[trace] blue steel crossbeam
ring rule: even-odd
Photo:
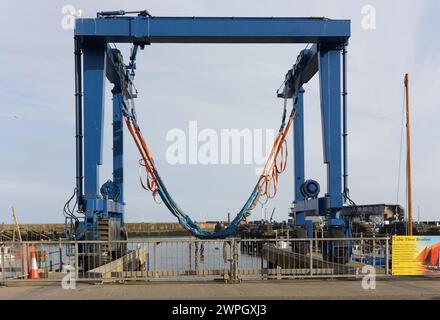
[[[85,230],[96,228],[98,219],[112,219],[123,225],[124,204],[123,187],[123,112],[130,100],[136,97],[137,92],[132,82],[135,66],[135,58],[138,47],[156,43],[314,43],[311,48],[302,51],[295,65],[286,76],[286,90],[278,96],[288,99],[298,97],[298,116],[295,120],[294,137],[295,171],[295,208],[297,224],[310,227],[305,214],[312,212],[329,215],[329,225],[340,226],[344,223],[337,213],[344,205],[344,195],[342,167],[346,168],[343,151],[341,118],[346,118],[340,111],[345,109],[346,99],[341,99],[342,88],[341,82],[345,83],[345,73],[341,75],[341,53],[347,45],[350,35],[350,21],[321,18],[235,18],[179,17],[124,16],[102,15],[92,19],[80,19],[76,20],[75,41],[77,152],[77,193],[80,210],[86,214]],[[318,199],[319,185],[304,180],[304,91],[303,86],[319,72],[324,153],[324,161],[327,166],[327,195]],[[105,78],[113,84],[113,179],[100,186],[99,169],[102,161]],[[119,50],[110,48],[109,43],[134,43],[129,65],[125,65]],[[303,193],[305,189],[312,192],[308,195]]]
[[[350,36],[350,20],[333,20],[325,18],[264,18],[180,17],[149,17],[137,16],[135,17],[118,17],[87,19],[78,19],[76,23],[75,36],[85,40],[93,39],[93,41],[133,43],[138,42],[146,44],[153,43],[318,43],[345,44]]]

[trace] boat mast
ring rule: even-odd
[[[407,72],[404,79],[406,96],[406,118],[407,126],[406,124],[407,132],[407,185],[408,207],[408,224],[409,236],[413,236],[413,222],[412,201],[412,186],[411,163],[411,151],[410,128],[410,106],[409,99],[410,101],[409,92],[409,76]]]

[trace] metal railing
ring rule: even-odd
[[[67,277],[74,277],[76,281],[122,281],[139,280],[143,281],[182,280],[192,281],[221,279],[227,282],[247,280],[311,278],[361,277],[366,266],[373,267],[376,275],[389,275],[391,261],[390,238],[323,239],[319,238],[307,239],[282,239],[235,239],[213,240],[181,239],[150,239],[119,241],[62,241],[0,242],[0,281],[36,280],[35,275],[31,278],[32,259],[35,258],[38,271],[38,281],[61,281]]]

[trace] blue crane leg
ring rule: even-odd
[[[304,90],[301,90],[298,97],[297,112],[294,121],[294,166],[295,184],[294,182],[295,190],[295,202],[302,201],[304,200],[304,198],[300,191],[301,187],[305,180],[304,153],[304,125],[303,98]],[[295,224],[301,226],[305,226],[305,212],[296,212]]]
[[[343,207],[341,151],[341,79],[341,51],[337,49],[329,50],[321,48],[319,59],[320,69],[321,110],[324,153],[324,161],[327,166],[327,196],[330,201],[330,208],[334,209],[331,218],[336,218],[336,210]]]
[[[93,202],[100,197],[99,192],[99,167],[102,163],[103,133],[104,107],[105,71],[105,46],[83,46],[84,66],[84,166],[85,170],[84,183],[84,194],[87,202],[91,201]]]
[[[117,202],[124,205],[123,180],[123,121],[122,108],[123,98],[121,93],[114,92],[113,95],[113,181],[117,187],[119,191],[118,195],[115,200]]]
[[[302,87],[298,93],[297,112],[294,121],[294,165],[295,187],[295,203],[304,201],[305,199],[301,192],[301,187],[305,180],[305,171],[304,148],[304,90]],[[307,237],[311,238],[313,235],[313,226],[312,222],[306,219],[306,212],[302,211],[297,211],[295,214],[295,225],[297,226],[306,227],[307,233]]]

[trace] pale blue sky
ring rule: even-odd
[[[61,9],[66,3],[82,10],[85,17],[94,17],[97,11],[122,9],[131,10],[147,9],[154,15],[201,16],[321,16],[352,19],[352,36],[349,48],[349,159],[351,194],[356,203],[395,203],[396,199],[403,87],[403,73],[409,72],[411,77],[414,201],[416,214],[419,205],[423,219],[439,219],[437,184],[440,180],[440,118],[438,89],[440,85],[440,41],[438,36],[440,3],[436,1],[332,1],[316,0],[306,1],[201,1],[62,1],[1,1],[0,8],[3,13],[0,23],[2,74],[0,78],[0,143],[2,150],[0,161],[0,222],[12,222],[10,206],[15,205],[21,222],[62,222],[62,206],[74,187],[75,178],[73,33],[61,28]],[[187,129],[189,120],[197,120],[200,128],[273,128],[279,126],[281,102],[273,95],[303,45],[164,45],[154,44],[139,53],[136,85],[140,93],[137,108],[140,120],[168,187],[181,206],[197,220],[226,218],[227,211],[233,213],[239,210],[255,183],[254,166],[170,166],[163,160],[169,143],[165,139],[168,130],[175,128]],[[127,221],[175,221],[165,207],[156,205],[138,185],[137,153],[132,142],[126,140],[126,181]],[[319,104],[318,83],[316,78],[306,88],[306,143],[307,177],[317,179],[324,185]],[[281,178],[279,196],[269,204],[268,213],[276,206],[275,219],[283,220],[293,199],[292,164],[290,161],[287,174]],[[361,28],[361,8],[369,3],[377,9],[377,29],[369,32]],[[106,117],[105,167],[101,171],[102,183],[111,175],[110,119]],[[254,218],[261,218],[261,210],[256,208]],[[107,106],[108,112],[112,103],[108,95]],[[400,204],[405,201],[401,193]]]

